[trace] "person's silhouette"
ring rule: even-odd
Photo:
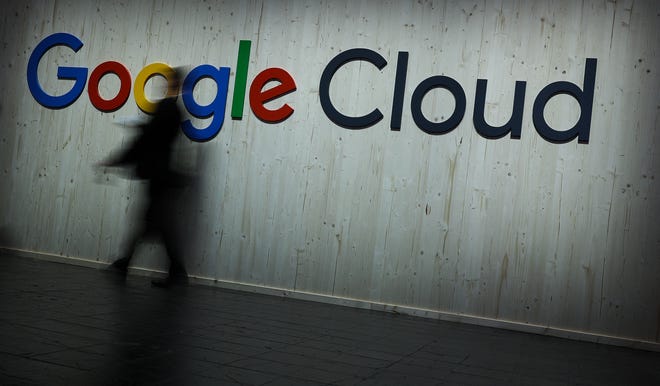
[[[180,87],[180,75],[178,69],[167,75],[168,83],[167,96],[157,104],[156,111],[148,122],[139,126],[141,132],[131,146],[117,156],[101,163],[101,166],[114,167],[133,167],[136,177],[148,181],[148,193],[145,213],[140,226],[129,238],[125,251],[110,267],[126,275],[131,258],[138,244],[144,237],[160,236],[170,261],[169,276],[164,280],[153,280],[152,283],[157,286],[166,287],[176,282],[187,282],[187,275],[181,257],[183,252],[180,237],[176,231],[176,220],[174,215],[176,200],[185,184],[187,178],[171,169],[171,160],[173,144],[179,133],[182,115],[176,101]]]

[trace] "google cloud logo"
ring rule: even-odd
[[[128,100],[132,89],[136,105],[147,114],[155,112],[156,103],[145,96],[145,85],[154,75],[166,78],[172,73],[171,67],[161,62],[150,63],[140,70],[133,80],[130,71],[119,61],[107,61],[99,64],[90,72],[87,67],[58,66],[56,78],[73,81],[72,87],[62,95],[50,95],[42,88],[36,71],[42,59],[52,47],[65,46],[77,53],[84,45],[78,37],[68,33],[54,33],[41,40],[31,53],[27,68],[27,81],[30,92],[37,102],[49,109],[67,108],[81,96],[86,86],[90,103],[99,111],[110,112],[120,109]],[[558,81],[548,84],[538,92],[533,104],[532,121],[539,135],[549,142],[558,143],[569,142],[577,138],[580,143],[588,143],[590,131],[597,63],[596,58],[587,58],[584,67],[584,78],[582,87],[570,82]],[[211,118],[207,127],[195,127],[189,118],[181,122],[182,131],[192,140],[203,142],[213,139],[220,131],[224,123],[230,79],[230,68],[203,64],[195,67],[185,76],[182,86],[182,100],[187,113],[197,118]],[[412,91],[410,109],[414,123],[422,131],[431,135],[441,135],[454,130],[464,118],[467,104],[464,88],[455,79],[442,75],[433,75],[420,82]],[[377,107],[363,116],[349,116],[339,111],[333,104],[330,97],[330,84],[336,72],[347,63],[354,61],[368,62],[381,71],[388,63],[378,52],[365,48],[354,48],[343,51],[330,60],[319,76],[319,102],[328,119],[337,125],[349,129],[363,129],[374,125],[385,117]],[[262,70],[254,77],[249,88],[249,103],[252,114],[266,123],[282,123],[295,112],[287,102],[274,108],[264,105],[296,90],[297,86],[293,76],[285,69],[273,67]],[[486,122],[484,113],[487,79],[477,79],[472,120],[475,130],[484,138],[495,139],[508,135],[515,140],[521,137],[526,85],[526,81],[516,81],[512,112],[508,122],[498,127]],[[570,95],[579,103],[580,117],[572,128],[562,131],[554,130],[544,118],[544,109],[550,98],[560,94]],[[240,40],[231,105],[231,118],[242,119],[246,92],[251,40]],[[406,89],[408,52],[398,52],[389,129],[400,132]],[[454,111],[445,121],[435,122],[425,117],[422,108],[422,101],[429,92],[437,88],[443,88],[451,94],[454,100]],[[201,105],[194,98],[192,92],[201,79],[211,79],[217,86],[217,93],[209,104]],[[109,75],[117,76],[121,85],[114,98],[106,99],[99,94],[100,79]]]

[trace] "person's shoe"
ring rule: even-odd
[[[113,271],[121,273],[125,275],[127,273],[128,269],[128,265],[130,261],[130,258],[125,257],[117,260],[112,263],[108,268]]]

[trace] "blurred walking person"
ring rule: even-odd
[[[112,263],[111,267],[125,275],[133,255],[139,243],[144,239],[159,236],[170,260],[169,274],[165,280],[152,280],[153,286],[168,287],[175,283],[187,283],[187,274],[181,259],[184,247],[176,225],[176,210],[177,200],[187,183],[188,177],[174,171],[171,164],[174,143],[180,133],[182,114],[176,102],[181,86],[181,74],[179,69],[175,69],[165,77],[168,79],[166,97],[158,102],[156,110],[149,121],[139,126],[140,134],[130,147],[100,164],[100,166],[134,168],[133,173],[137,179],[147,180],[148,188],[146,208],[141,223],[129,237],[126,248],[117,260]]]

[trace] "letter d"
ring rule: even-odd
[[[542,137],[551,142],[560,143],[569,142],[578,137],[578,143],[588,143],[589,138],[594,92],[595,79],[597,64],[597,59],[593,58],[586,58],[585,71],[583,86],[583,91],[576,85],[570,82],[561,81],[552,83],[543,88],[535,99],[533,107],[533,122],[537,131]],[[558,94],[567,94],[576,99],[580,106],[581,111],[579,120],[571,129],[564,131],[556,131],[548,125],[544,117],[544,110],[547,103],[551,98]]]

